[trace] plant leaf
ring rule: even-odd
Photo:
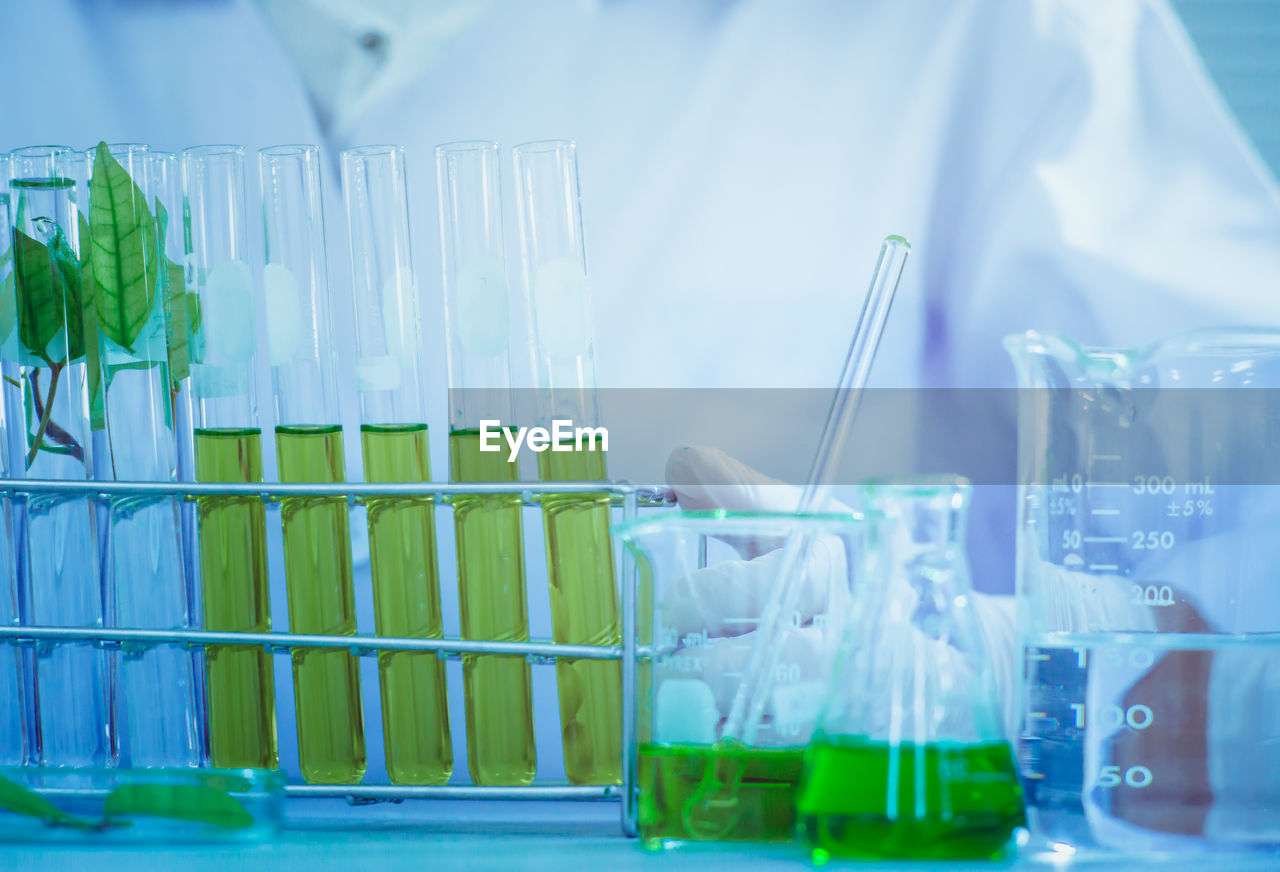
[[[98,326],[95,298],[95,284],[93,276],[92,258],[84,257],[81,262],[82,314],[90,407],[90,428],[96,431],[105,429],[105,400],[99,355]],[[83,212],[78,212],[81,249],[90,242],[90,228]]]
[[[112,791],[105,800],[104,813],[108,819],[130,815],[143,815],[207,823],[229,829],[243,829],[253,825],[253,817],[238,800],[220,790],[204,785],[132,784],[119,787]]]
[[[4,274],[0,281],[0,351],[16,326],[17,319],[15,274],[13,269],[6,269],[12,265],[13,257],[13,247],[11,243],[12,235],[7,228],[0,228],[10,239],[10,243],[0,258],[0,273]]]
[[[0,775],[0,808],[15,814],[38,818],[52,824],[72,827],[78,829],[95,829],[93,824],[63,811],[50,803],[38,794]]]
[[[94,301],[100,328],[105,335],[130,353],[134,353],[133,345],[151,313],[155,301],[156,271],[154,267],[156,256],[155,224],[142,191],[110,152],[105,142],[99,142],[90,185],[90,257],[94,282]]]
[[[15,228],[14,233],[14,248],[16,299],[20,342],[30,354],[52,364],[47,355],[47,346],[63,325],[64,278],[62,271],[56,267],[53,256],[46,245]]]
[[[171,386],[176,392],[181,381],[188,377],[190,360],[189,341],[191,333],[187,307],[188,295],[185,284],[185,273],[182,267],[162,253],[160,257],[161,267],[159,278],[164,288],[163,294],[167,352]],[[167,211],[160,200],[155,198],[155,211],[159,244],[163,246],[168,220]]]

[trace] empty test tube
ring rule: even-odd
[[[87,201],[83,179],[84,155],[66,147],[29,147],[11,153],[10,205],[13,243],[22,420],[13,422],[27,437],[18,441],[10,472],[18,478],[86,480],[94,476],[89,421],[87,346],[82,308],[80,260],[87,220],[79,205]],[[40,626],[94,628],[103,626],[104,604],[99,559],[97,518],[87,497],[40,494],[28,497],[18,513],[18,527],[24,530],[24,623]],[[109,682],[104,652],[88,641],[37,645],[34,670],[38,708],[36,728],[40,762],[52,766],[102,766],[112,763],[115,753],[109,710]],[[37,305],[55,289],[58,305]]]
[[[25,761],[27,750],[24,717],[25,696],[21,666],[20,647],[0,639],[0,766],[15,766]],[[17,594],[17,556],[14,537],[12,498],[7,494],[0,494],[0,626],[9,627],[17,624],[19,616]],[[5,380],[0,385],[0,477],[10,478],[9,464],[11,431],[7,407],[13,401],[10,378],[18,385],[17,317],[0,322],[0,364]],[[7,154],[0,154],[0,311],[17,312],[12,265],[13,255],[9,203],[9,160]]]
[[[175,436],[166,295],[184,293],[180,265],[169,258],[163,247],[168,221],[167,191],[152,188],[147,147],[138,145],[103,145],[93,153],[89,203],[90,239],[81,245],[89,254],[84,278],[92,282],[98,316],[85,329],[96,329],[96,361],[100,372],[90,402],[94,429],[105,427],[107,438],[94,442],[103,452],[97,465],[99,477],[123,481],[174,482],[177,476],[177,442]],[[126,495],[109,499],[111,622],[125,628],[175,630],[188,629],[190,615],[180,527],[180,499]],[[196,767],[202,762],[203,748],[192,652],[184,646],[171,644],[145,648],[126,647],[119,656],[120,693],[116,713],[125,720],[128,764],[140,767]]]

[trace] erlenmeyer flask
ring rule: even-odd
[[[969,485],[963,478],[936,478],[869,484],[864,493],[868,508],[887,517],[881,566],[855,592],[838,661],[817,727],[806,753],[797,807],[799,821],[817,863],[833,856],[954,859],[999,856],[1025,815],[1011,745],[1003,733],[991,664],[970,601],[970,580],[962,543]]]

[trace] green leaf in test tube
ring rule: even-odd
[[[94,300],[99,324],[104,334],[130,353],[153,309],[157,274],[154,265],[156,258],[155,224],[142,191],[111,153],[105,142],[99,142],[90,187],[90,258],[94,283]]]

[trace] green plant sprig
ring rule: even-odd
[[[12,248],[4,257],[13,261],[14,270],[0,291],[0,315],[8,298],[13,300],[19,341],[26,358],[44,362],[51,376],[47,395],[32,397],[31,406],[37,417],[36,432],[29,437],[28,467],[41,450],[84,458],[83,447],[53,419],[58,380],[66,367],[83,359],[87,362],[91,430],[105,429],[105,393],[115,372],[125,369],[149,368],[162,362],[147,360],[102,367],[98,339],[101,334],[131,355],[162,294],[170,407],[190,366],[189,338],[201,325],[197,295],[186,290],[183,268],[163,252],[168,215],[157,197],[154,215],[139,187],[103,142],[98,143],[89,190],[89,220],[81,211],[78,227],[81,251],[79,258],[57,223],[44,217],[30,223],[49,232],[44,242],[14,228]],[[49,345],[66,328],[65,355],[50,350]],[[32,390],[39,395],[39,367],[32,367]],[[11,280],[14,294],[5,293]],[[19,200],[20,214],[26,201]]]

